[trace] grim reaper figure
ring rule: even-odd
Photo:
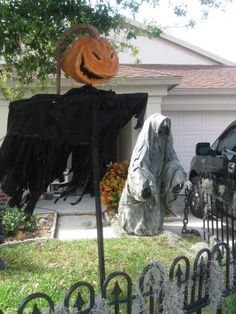
[[[166,208],[171,208],[172,202],[176,199],[178,194],[182,188],[186,177],[186,175],[177,157],[173,147],[173,141],[171,131],[171,124],[169,119],[158,113],[150,116],[145,122],[133,151],[126,184],[123,191],[119,205],[118,221],[121,226],[128,234],[143,235],[154,235],[160,233],[163,223]]]

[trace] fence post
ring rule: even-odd
[[[6,206],[6,204],[4,203],[0,203],[0,244],[4,242],[4,235],[2,223],[2,213]],[[5,264],[4,260],[0,257],[0,270],[4,270],[5,268]],[[1,186],[0,188],[0,197],[1,195]],[[1,201],[1,197],[0,199]],[[0,313],[1,314],[1,311]]]

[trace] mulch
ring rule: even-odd
[[[31,231],[23,231],[25,230],[20,231],[17,235],[13,236],[6,236],[4,242],[22,241],[24,240],[38,238],[50,237],[51,235],[54,219],[54,214],[46,214],[44,215],[40,215],[37,220],[35,229]]]

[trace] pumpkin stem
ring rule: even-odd
[[[89,33],[90,37],[92,37],[96,39],[98,39],[100,35],[99,31],[93,25],[89,24],[84,24],[80,23],[82,24],[76,24],[72,26],[63,32],[60,37],[57,44],[56,50],[56,54],[57,58],[60,58],[61,51],[61,47],[67,36],[72,33],[78,30],[83,30]]]
[[[85,24],[79,23],[81,24],[76,24],[72,26],[63,32],[60,37],[57,43],[56,51],[55,52],[57,60],[57,94],[60,94],[60,80],[61,74],[60,67],[61,47],[65,40],[68,35],[78,30],[83,30],[87,32],[90,36],[91,37],[97,39],[100,37],[100,34],[98,30],[93,25],[89,24]]]

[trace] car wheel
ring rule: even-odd
[[[192,187],[190,195],[190,209],[193,215],[198,218],[203,218],[203,203],[202,192],[200,183],[200,177],[194,177],[191,179]]]

